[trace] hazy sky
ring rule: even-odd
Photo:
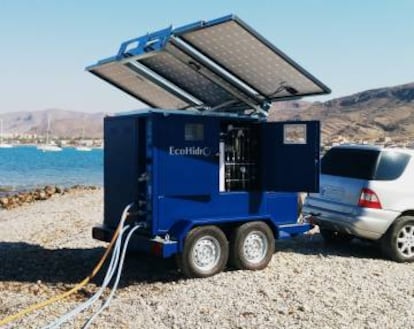
[[[414,81],[414,0],[349,0],[243,1],[195,0],[191,1],[129,0],[112,1],[100,0],[0,0],[0,112],[35,110],[54,108],[93,112],[103,111],[108,112],[124,111],[142,107],[141,103],[84,71],[85,66],[116,53],[121,42],[171,25],[179,26],[203,19],[211,19],[232,13],[236,14],[332,89],[332,94],[322,99],[342,96],[367,89],[406,83]]]

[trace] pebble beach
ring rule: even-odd
[[[401,264],[384,259],[376,245],[357,241],[338,247],[326,247],[318,234],[311,234],[293,240],[276,242],[277,250],[268,268],[256,272],[227,270],[213,277],[205,279],[184,279],[177,270],[173,260],[162,260],[138,254],[130,254],[127,260],[119,289],[110,307],[100,315],[90,328],[405,328],[414,328],[414,264]],[[62,194],[55,194],[46,200],[23,205],[9,210],[0,210],[0,320],[34,303],[44,300],[69,289],[88,275],[104,251],[106,244],[92,239],[91,227],[101,221],[103,204],[102,189],[92,190],[72,190]],[[4,328],[41,328],[88,298],[99,288],[103,275],[100,274],[82,290],[62,301],[58,302],[9,324]],[[81,328],[84,322],[94,309],[90,309],[61,328]]]

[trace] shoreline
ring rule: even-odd
[[[26,204],[30,204],[38,201],[42,201],[50,199],[53,195],[62,195],[67,194],[72,192],[83,191],[90,191],[99,190],[103,188],[95,185],[81,185],[77,184],[69,187],[63,187],[51,185],[47,185],[42,187],[25,189],[9,191],[0,191],[0,210],[8,210],[20,207]]]

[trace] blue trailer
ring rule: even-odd
[[[298,192],[316,192],[319,187],[319,163],[320,129],[318,121],[268,122],[266,116],[272,102],[329,93],[329,89],[237,17],[232,15],[209,21],[203,21],[177,28],[171,27],[124,42],[116,55],[88,67],[88,71],[148,105],[150,109],[106,117],[104,121],[104,220],[102,225],[93,228],[93,238],[110,242],[125,206],[133,201],[136,207],[129,213],[129,220],[145,224],[133,235],[134,248],[164,257],[176,256],[181,270],[188,277],[206,277],[222,271],[227,264],[239,269],[259,270],[267,266],[275,249],[275,240],[297,235],[310,230],[310,223],[297,223],[298,211]]]

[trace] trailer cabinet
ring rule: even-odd
[[[235,16],[226,17],[208,22],[200,22],[180,28],[163,30],[123,43],[116,56],[89,67],[89,71],[152,107],[159,108],[106,117],[104,123],[104,224],[93,228],[93,238],[109,241],[118,225],[123,208],[131,202],[136,203],[127,220],[146,224],[133,237],[134,248],[165,257],[178,255],[180,267],[187,276],[202,277],[212,275],[222,270],[228,262],[240,269],[262,269],[270,261],[274,248],[274,240],[302,233],[312,227],[307,223],[298,224],[297,192],[317,192],[319,187],[319,163],[320,129],[318,121],[294,122],[266,122],[266,114],[271,102],[306,95],[328,93],[329,89],[313,77]],[[243,59],[244,66],[240,66],[239,52],[245,52]]]

